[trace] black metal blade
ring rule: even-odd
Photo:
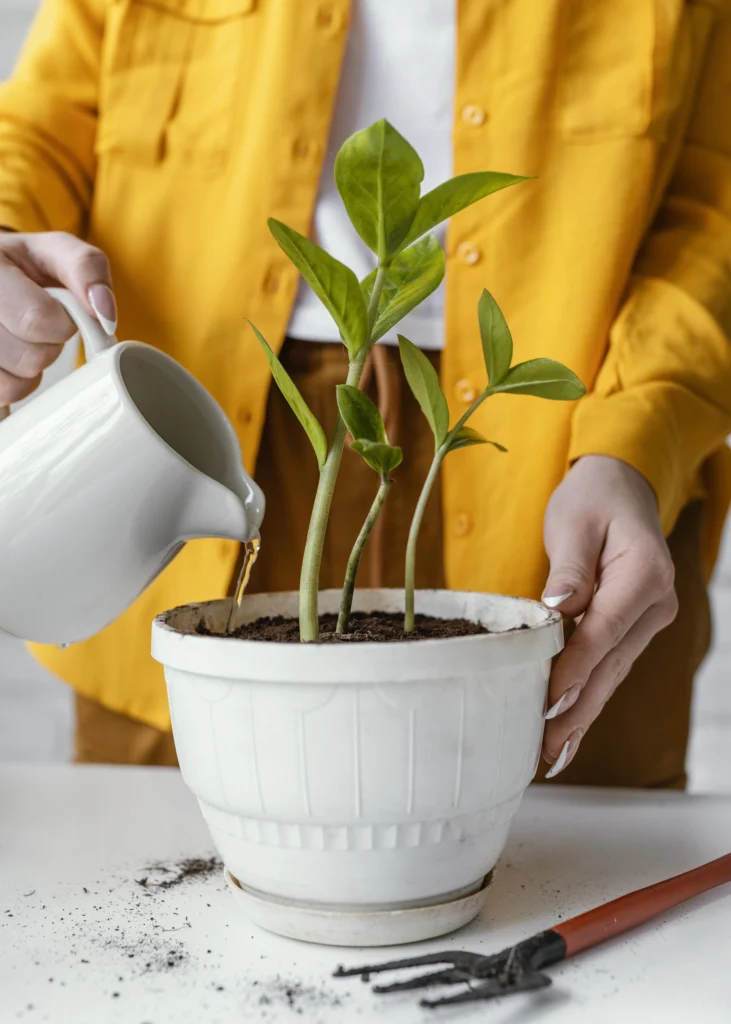
[[[566,943],[557,931],[549,930],[535,935],[497,953],[488,956],[461,950],[445,951],[351,968],[337,967],[335,977],[359,976],[367,982],[372,974],[429,966],[442,968],[389,984],[374,986],[374,992],[381,994],[423,989],[431,986],[460,984],[471,985],[464,992],[434,1000],[423,1000],[422,1005],[430,1008],[490,999],[509,994],[543,988],[551,984],[550,978],[540,972],[541,968],[560,962],[566,955]]]
[[[460,968],[474,976],[477,969],[495,958],[458,950],[452,952],[444,951],[415,957],[407,958],[351,968],[346,968],[340,965],[334,973],[334,977],[342,977],[361,976],[365,981],[373,974],[424,966],[433,966],[444,964],[456,968]]]
[[[444,970],[417,975],[408,979],[385,985],[378,985],[373,987],[373,992],[381,994],[406,991],[438,985],[450,985],[469,982],[473,978],[472,974],[458,968],[448,968]]]
[[[551,980],[548,976],[538,972],[530,972],[521,971],[507,976],[498,976],[456,995],[447,996],[434,1000],[421,1000],[420,1005],[426,1008],[434,1009],[439,1007],[488,1000],[511,994],[544,988],[551,985]]]

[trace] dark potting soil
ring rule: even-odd
[[[346,634],[335,634],[337,615],[329,614],[320,616],[320,643],[413,641],[423,639],[441,639],[488,633],[486,627],[463,618],[445,619],[424,615],[416,615],[414,632],[406,634],[403,629],[403,615],[393,613],[365,613],[357,612],[352,615],[349,630]],[[240,625],[229,634],[233,638],[266,642],[299,643],[299,623],[297,619],[280,616],[260,618],[250,623]],[[195,631],[200,635],[209,636],[216,635],[202,622]]]
[[[202,880],[221,871],[222,863],[217,857],[205,858],[192,858],[184,859],[172,866],[160,865],[152,865],[146,870],[150,873],[135,881],[144,888],[152,888],[162,890],[170,889],[178,886],[189,880],[194,879]]]

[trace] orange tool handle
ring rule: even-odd
[[[555,926],[552,930],[562,937],[566,945],[566,957],[570,957],[640,925],[687,900],[725,883],[731,882],[731,853],[702,866],[626,895]]]

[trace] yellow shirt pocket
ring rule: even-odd
[[[108,9],[102,53],[99,114],[96,148],[98,156],[115,155],[144,165],[173,162],[177,169],[214,174],[224,168],[236,130],[238,100],[245,71],[255,49],[259,19],[256,15],[257,0],[115,0]]]
[[[561,134],[579,141],[596,141],[625,136],[648,136],[664,139],[669,120],[681,102],[691,64],[691,35],[689,31],[687,0],[569,0],[564,23],[562,55],[558,87],[558,121]]]

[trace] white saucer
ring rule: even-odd
[[[247,918],[267,930],[286,937],[327,945],[360,947],[396,945],[421,941],[446,934],[462,927],[474,919],[481,912],[493,875],[491,871],[477,891],[469,895],[424,907],[387,910],[327,909],[319,905],[294,904],[245,887],[224,867],[225,880],[238,905]]]

